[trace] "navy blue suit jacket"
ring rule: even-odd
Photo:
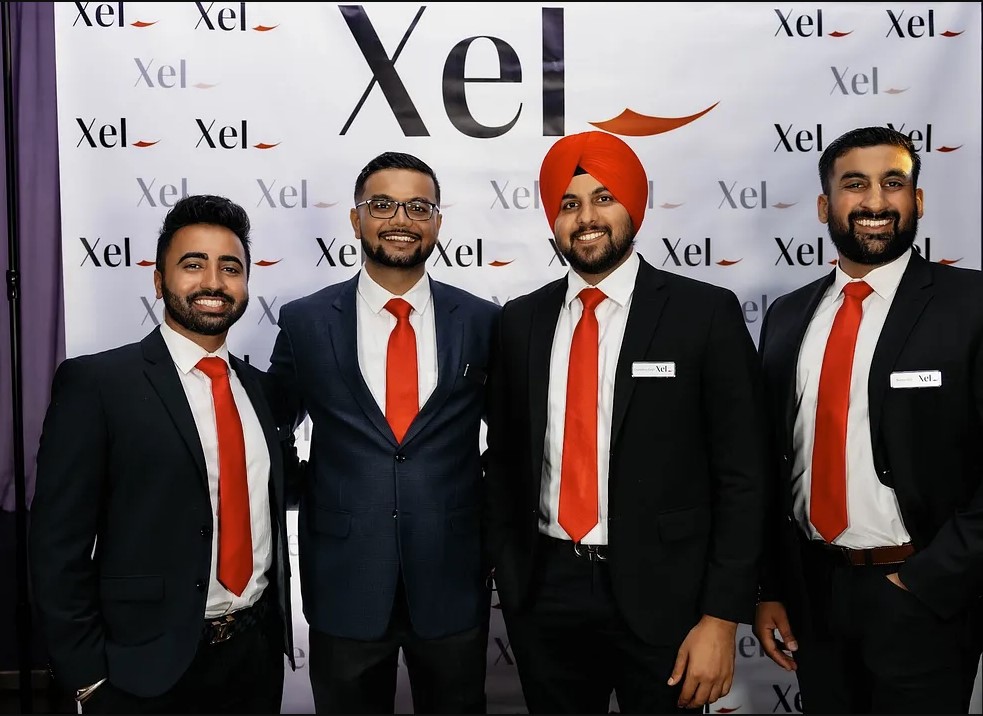
[[[288,411],[296,426],[308,414],[313,424],[311,452],[299,514],[300,570],[305,617],[314,629],[334,636],[364,640],[382,638],[391,617],[398,578],[402,574],[414,632],[423,638],[437,638],[471,629],[487,619],[489,599],[481,563],[480,523],[482,475],[479,432],[485,409],[485,379],[499,307],[460,289],[431,280],[436,332],[438,379],[435,389],[399,444],[361,374],[357,354],[357,276],[289,303],[282,307],[270,369],[291,401]]]

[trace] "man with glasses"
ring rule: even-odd
[[[499,308],[494,304],[428,277],[424,264],[435,248],[441,223],[439,183],[431,167],[412,155],[387,151],[369,162],[356,178],[351,223],[364,252],[364,265],[355,277],[284,305],[269,370],[282,383],[293,428],[308,414],[313,422],[310,468],[301,501],[299,523],[300,563],[305,615],[310,626],[310,674],[317,713],[393,713],[398,653],[404,653],[416,713],[483,713],[489,601],[480,548],[481,469],[479,431],[485,408],[485,379]]]

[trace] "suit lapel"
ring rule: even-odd
[[[538,494],[538,482],[542,473],[544,445],[547,424],[550,363],[553,341],[558,319],[568,287],[567,279],[563,278],[549,286],[542,301],[535,307],[532,319],[530,333],[529,362],[529,380],[528,384],[531,439],[532,474],[536,477]]]
[[[626,414],[635,385],[632,375],[632,363],[644,359],[646,351],[651,342],[668,297],[663,276],[640,257],[640,263],[634,287],[624,336],[616,370],[612,417],[611,445],[615,444]]]
[[[871,436],[876,455],[880,422],[882,418],[884,396],[889,384],[889,375],[912,330],[932,296],[932,278],[929,263],[913,252],[896,292],[874,351],[869,376],[868,393]]]
[[[436,336],[438,380],[435,389],[408,428],[402,444],[406,444],[423,430],[447,399],[459,374],[463,348],[464,324],[454,315],[458,308],[458,303],[451,296],[444,285],[430,279]]]
[[[237,357],[230,355],[231,364],[248,396],[263,430],[270,456],[271,474],[276,502],[273,509],[274,516],[280,515],[279,508],[284,504],[282,460],[280,458],[280,447],[277,427],[267,401],[260,385],[254,376]]]
[[[144,372],[165,407],[192,455],[198,468],[202,483],[207,488],[207,474],[202,446],[195,421],[177,370],[158,327],[140,342],[145,361]]]
[[[369,421],[390,441],[395,445],[395,438],[383,412],[366,384],[358,363],[357,350],[357,289],[358,273],[345,286],[330,308],[332,314],[328,321],[330,334],[328,338],[345,383],[351,391],[356,402],[360,407]]]
[[[835,273],[835,269],[823,279],[817,282],[812,292],[806,296],[805,310],[793,311],[796,321],[780,347],[784,354],[778,359],[778,365],[782,366],[783,374],[780,378],[780,383],[783,387],[785,419],[782,426],[793,426],[798,408],[797,397],[797,368],[799,355],[806,331],[823,296],[833,282]],[[787,454],[791,454],[792,428],[786,429],[784,449]]]

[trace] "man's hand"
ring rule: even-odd
[[[711,703],[728,694],[732,686],[734,673],[736,623],[705,615],[698,624],[692,628],[680,647],[672,674],[667,684],[673,686],[685,678],[677,704],[679,708],[695,708]]]
[[[905,584],[901,581],[899,574],[895,572],[887,575],[887,579],[902,590],[909,591]]]
[[[777,664],[788,671],[795,671],[797,666],[792,654],[799,648],[792,632],[784,605],[780,602],[774,601],[763,601],[757,606],[753,630],[760,642],[766,654]],[[776,640],[774,633],[776,629],[779,633],[781,638]]]

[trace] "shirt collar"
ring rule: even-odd
[[[223,343],[217,351],[210,353],[193,341],[174,330],[165,322],[160,323],[160,332],[174,363],[182,374],[188,374],[202,358],[209,356],[220,357],[229,365],[229,356],[227,343]]]
[[[883,299],[890,300],[896,291],[910,260],[912,249],[909,248],[904,254],[889,263],[875,268],[861,279],[871,286],[874,292]],[[855,280],[845,273],[839,265],[836,266],[833,288],[833,298],[838,297],[846,284]]]
[[[386,305],[391,298],[401,298],[408,302],[417,314],[424,314],[430,302],[431,290],[428,274],[425,272],[418,282],[404,294],[400,296],[391,293],[375,281],[363,268],[360,272],[358,282],[358,293],[366,302],[372,312],[378,314],[385,310]]]
[[[637,253],[633,249],[628,258],[616,269],[596,285],[606,296],[622,307],[626,307],[633,292],[640,263]],[[568,285],[564,304],[568,309],[582,290],[590,285],[578,274],[571,269],[568,273]]]

